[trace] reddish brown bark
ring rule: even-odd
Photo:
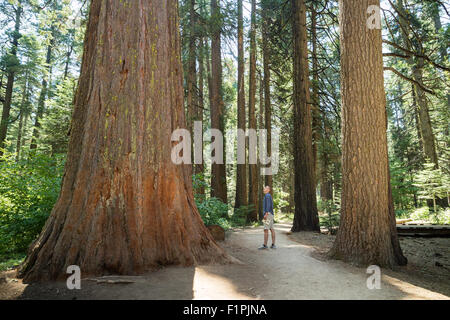
[[[245,104],[245,87],[244,74],[245,70],[244,51],[243,18],[243,0],[238,0],[238,92],[237,113],[238,117],[237,122],[237,128],[245,131],[246,127]],[[235,208],[247,205],[247,181],[246,174],[247,176],[246,164],[241,164],[237,163],[236,180],[236,189]]]
[[[249,105],[248,109],[249,113],[249,129],[257,130],[256,105],[256,1],[252,0],[251,5],[251,19],[250,42],[250,59],[249,82]],[[257,164],[249,164],[249,178],[248,201],[248,205],[253,205],[253,210],[249,211],[248,221],[258,221],[258,196],[260,193],[258,189],[258,177],[259,173]],[[253,149],[249,142],[248,147],[249,156],[251,152],[257,152],[256,144]]]
[[[198,106],[197,81],[196,58],[196,42],[195,29],[196,25],[195,4],[195,0],[189,0],[189,41],[188,52],[187,85],[187,125],[193,138],[193,123],[196,119],[196,115]]]
[[[211,12],[213,19],[215,22],[212,34],[211,45],[211,89],[212,97],[210,110],[211,114],[211,128],[220,130],[224,134],[223,155],[223,164],[212,163],[211,172],[211,196],[216,197],[226,203],[227,203],[226,165],[225,146],[225,136],[224,127],[225,123],[224,114],[224,105],[222,93],[222,70],[221,47],[221,21],[219,4],[220,0],[211,0]]]
[[[196,121],[202,122],[202,137],[201,142],[202,150],[203,152],[203,121],[204,99],[204,74],[205,76],[204,67],[204,52],[205,48],[204,44],[203,39],[200,39],[200,54],[198,54],[199,75],[198,84],[198,106],[196,109]],[[194,173],[198,175],[204,173],[204,164],[203,163],[194,165]],[[203,184],[196,190],[197,195],[198,194],[204,197],[205,193],[205,188]]]
[[[296,232],[305,230],[310,231],[320,231],[315,189],[315,184],[312,142],[312,119],[310,102],[309,83],[309,70],[307,56],[306,6],[304,0],[292,0],[293,22],[294,62],[294,142],[295,188],[295,211],[292,231]]]
[[[267,16],[266,10],[268,10],[267,3],[263,2],[262,13],[263,20],[262,27],[263,66],[264,74],[264,115],[265,113],[264,119],[265,121],[264,126],[267,131],[267,156],[271,157],[272,153],[272,139],[272,111],[271,100],[270,83],[271,79],[270,70],[270,48],[268,32],[267,28],[269,27],[269,20]],[[266,175],[264,178],[264,184],[272,189],[273,187],[273,175]]]
[[[386,98],[384,88],[382,46],[381,30],[366,28],[367,8],[371,5],[380,5],[380,0],[340,0],[341,67],[342,99],[342,120],[343,154],[341,214],[339,230],[334,244],[329,256],[366,267],[373,264],[383,267],[391,267],[398,264],[404,264],[405,260],[401,252],[396,232],[394,211],[390,189],[387,138]]]
[[[177,1],[132,1],[92,0],[78,89],[76,94],[67,161],[60,196],[40,236],[31,246],[28,255],[18,273],[27,282],[57,279],[65,276],[67,265],[79,265],[83,275],[125,274],[129,275],[141,273],[169,264],[189,265],[212,261],[226,261],[230,259],[215,242],[201,220],[193,198],[190,165],[174,165],[171,160],[171,134],[175,129],[186,127],[183,106],[182,73],[178,25]]]
[[[7,70],[7,79],[6,88],[2,111],[2,114],[0,122],[0,156],[4,154],[2,149],[5,147],[5,141],[7,136],[8,126],[12,102],[13,90],[15,78],[15,65]],[[16,59],[17,55],[18,45],[18,41],[20,37],[21,16],[23,11],[20,0],[15,11],[16,12],[15,21],[15,25],[10,56]]]
[[[312,81],[312,125],[313,147],[313,152],[314,176],[317,183],[318,169],[318,146],[321,139],[321,127],[320,125],[321,121],[320,116],[319,83],[319,65],[317,55],[317,14],[316,9],[314,4],[311,5],[312,10],[311,15],[311,32],[312,54],[312,70],[313,74]]]

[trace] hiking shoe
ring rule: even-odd
[[[262,246],[257,249],[260,250],[268,249],[267,245],[265,245],[263,244]]]
[[[274,244],[272,244],[271,247],[271,249],[277,249],[277,246]]]

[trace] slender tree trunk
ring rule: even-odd
[[[381,30],[366,28],[367,8],[371,5],[380,5],[380,0],[341,0],[339,4],[340,14],[341,62],[343,159],[341,212],[340,225],[334,245],[329,256],[366,267],[373,264],[383,267],[389,267],[405,263],[398,241],[390,187],[387,141],[387,124],[386,101],[384,86]]]
[[[16,66],[8,66],[7,75],[7,81],[5,94],[5,98],[3,103],[2,116],[0,122],[0,156],[4,155],[2,150],[5,146],[9,122],[10,113],[12,102],[13,89],[15,78],[15,71]],[[16,14],[15,17],[15,24],[11,50],[10,55],[13,59],[17,58],[18,41],[20,37],[21,16],[23,11],[21,1],[19,1],[16,9],[15,10]]]
[[[414,85],[418,115],[418,119],[420,123],[420,128],[421,132],[420,135],[424,153],[426,158],[431,162],[435,164],[435,168],[438,168],[438,161],[435,142],[435,138],[431,124],[429,113],[428,102],[424,90],[417,84]],[[402,25],[401,32],[405,45],[408,50],[413,50],[416,48],[412,48],[412,43],[409,39],[409,24],[406,19],[407,15],[406,11],[404,7],[403,0],[397,0],[397,8],[401,14],[398,17],[401,27]],[[415,63],[413,58],[408,59],[408,64],[412,66],[413,74],[413,79],[417,82],[423,84],[423,77],[424,59],[419,57]]]
[[[313,154],[314,174],[315,180],[317,183],[318,169],[318,149],[319,141],[321,141],[321,128],[319,91],[319,78],[318,74],[319,70],[319,65],[317,55],[317,13],[314,4],[311,4],[311,32],[312,54],[312,65],[313,71],[312,88],[312,125],[313,147]]]
[[[42,80],[41,92],[39,97],[37,110],[35,120],[30,147],[30,150],[34,150],[37,149],[37,141],[40,134],[41,122],[40,122],[44,114],[45,108],[45,100],[47,96],[48,92],[48,83],[47,76],[44,76]],[[52,53],[54,42],[54,27],[52,27],[52,39],[49,44],[47,48],[46,63],[46,67],[48,72],[48,76],[50,77],[51,67],[50,65],[52,60]]]
[[[420,122],[418,114],[419,114],[419,109],[417,105],[417,100],[415,88],[414,84],[411,85],[412,89],[412,100],[414,113],[414,117],[416,128],[418,141],[420,152],[422,155],[423,153],[423,144],[422,131],[420,127]]]
[[[214,29],[212,34],[211,51],[211,75],[212,79],[211,84],[212,97],[211,114],[211,128],[220,130],[224,134],[223,153],[223,164],[213,163],[211,171],[211,196],[216,197],[226,203],[227,203],[226,165],[225,148],[225,136],[224,129],[225,123],[224,104],[222,94],[222,71],[221,48],[221,26],[220,9],[219,4],[220,0],[211,0],[211,13],[214,21]]]
[[[250,59],[249,82],[249,105],[248,109],[249,113],[249,129],[257,130],[256,105],[256,0],[251,0],[251,18],[250,41]],[[249,212],[248,221],[258,221],[258,215],[257,210],[258,208],[258,197],[259,193],[258,186],[258,177],[259,173],[257,170],[257,164],[249,164],[249,179],[248,200],[248,204],[254,206],[254,209]],[[252,146],[249,142],[248,147],[249,157],[253,151],[256,156],[257,153],[257,149],[256,145]]]
[[[19,274],[27,282],[65,278],[68,265],[79,265],[83,276],[115,274],[133,275],[143,273],[165,265],[177,264],[186,265],[215,261],[225,262],[232,260],[215,242],[203,223],[194,202],[191,178],[191,165],[174,165],[171,159],[171,135],[174,130],[186,127],[183,105],[182,72],[178,23],[177,0],[160,1],[156,0],[130,2],[125,6],[120,1],[104,0],[92,0],[79,82],[75,100],[68,155],[60,196],[40,236],[31,246],[25,261],[20,267]]]
[[[295,211],[292,232],[305,231],[316,231],[320,232],[316,198],[313,157],[312,144],[312,117],[310,104],[308,58],[306,20],[306,8],[304,0],[292,0],[293,22],[294,64],[294,143],[295,185]]]
[[[203,39],[200,39],[200,53],[197,58],[198,58],[199,72],[199,77],[198,84],[199,82],[198,95],[198,106],[196,110],[196,120],[202,122],[202,135],[201,139],[202,153],[203,151],[203,121],[204,99],[204,50],[206,49],[204,45]],[[204,175],[204,166],[203,162],[200,164],[196,164],[194,167],[194,173],[197,175]],[[203,184],[195,191],[200,195],[205,196],[205,189]],[[204,181],[204,179],[201,180]]]
[[[320,196],[323,201],[328,201],[333,200],[333,181],[330,175],[330,171],[331,161],[328,148],[326,148],[328,141],[328,133],[330,130],[329,126],[328,126],[326,117],[323,117],[322,120],[323,131],[321,135],[321,142],[323,146],[322,151],[318,154],[320,154]]]
[[[71,57],[73,50],[73,41],[70,45],[68,50],[66,54],[66,58],[64,74],[64,79],[67,79],[69,68],[70,63],[71,61]]]
[[[435,138],[431,124],[431,120],[429,114],[428,103],[425,92],[417,85],[415,85],[416,96],[418,109],[418,116],[420,123],[422,143],[424,149],[424,153],[428,160],[435,164],[435,168],[438,168],[438,161],[435,142]],[[424,63],[423,59],[419,58],[417,64],[413,68],[413,74],[414,80],[420,83],[423,83],[423,71]]]
[[[419,136],[420,136],[424,154],[428,161],[434,164],[434,168],[439,168],[439,164],[435,139],[430,117],[427,97],[425,92],[417,83],[423,83],[423,75],[425,63],[423,58],[417,58],[416,61],[412,58],[408,59],[408,64],[412,66],[413,78],[416,82],[413,87],[414,91],[417,110],[417,118],[420,124],[418,127],[421,131]],[[413,50],[412,45],[413,44],[409,39],[409,25],[407,20],[405,19],[408,15],[404,7],[403,0],[397,0],[398,11],[401,13],[398,18],[402,27],[402,31],[401,33],[407,49]],[[438,198],[437,201],[441,207],[449,207],[447,199]],[[435,15],[435,27],[438,28],[440,20],[437,23]],[[417,51],[424,51],[420,47]],[[429,206],[431,206],[431,201],[428,201]]]
[[[196,117],[198,105],[197,96],[197,82],[196,59],[196,42],[195,29],[196,25],[195,10],[195,0],[189,0],[189,37],[188,60],[187,89],[187,125],[190,132],[192,136],[193,130],[193,123]]]
[[[432,15],[434,22],[435,30],[437,34],[440,31],[442,27],[442,23],[440,17],[439,9],[440,7],[440,3],[436,2],[434,3],[433,3],[431,8],[432,10]],[[443,64],[445,64],[448,59],[448,53],[447,51],[448,43],[445,43],[445,41],[441,41],[440,47],[439,51],[442,65]],[[450,93],[447,89],[447,103],[450,107]],[[448,131],[447,129],[447,133],[448,135]]]
[[[27,116],[26,110],[25,110],[28,103],[28,71],[27,69],[25,76],[25,85],[22,94],[22,99],[21,103],[19,119],[18,132],[16,146],[16,162],[19,161],[20,157],[20,151],[22,143],[22,135],[24,118]]]
[[[268,10],[267,5],[264,1],[263,3],[264,5],[262,9],[263,20],[262,27],[263,58],[264,80],[263,82],[264,86],[264,102],[265,108],[264,112],[265,128],[267,131],[267,154],[270,158],[272,154],[271,142],[272,134],[272,111],[271,102],[270,83],[271,79],[270,70],[270,51],[269,38],[267,29],[268,29],[270,23],[266,12]],[[273,187],[273,175],[266,175],[264,184],[272,189]]]
[[[263,115],[265,114],[265,102],[264,91],[265,93],[264,84],[264,78],[259,73],[259,104],[258,125],[259,129],[264,128],[264,119]],[[257,210],[257,215],[259,220],[261,221],[263,217],[263,212],[262,199],[261,195],[257,199],[258,203]],[[262,190],[263,186],[265,183],[265,176],[258,174],[257,186],[255,186],[256,190]],[[256,171],[259,173],[261,172],[261,164],[262,163],[258,162]],[[273,192],[271,189],[271,193],[273,196]]]
[[[238,84],[237,121],[237,129],[241,129],[245,132],[246,128],[245,101],[245,72],[244,49],[243,10],[243,0],[238,0]],[[242,164],[237,163],[236,182],[236,189],[235,208],[247,205],[247,194],[246,163]]]

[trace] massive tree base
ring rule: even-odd
[[[213,263],[232,263],[238,261],[230,256],[215,242],[210,233],[203,225],[197,212],[191,209],[174,215],[174,221],[160,221],[155,227],[159,224],[169,225],[165,231],[152,229],[137,231],[134,222],[125,226],[121,225],[128,219],[135,220],[132,213],[117,214],[111,221],[107,216],[109,210],[105,210],[105,214],[94,218],[88,223],[84,224],[86,232],[67,226],[61,226],[59,217],[55,214],[48,221],[42,234],[30,248],[27,258],[18,271],[18,277],[23,279],[24,283],[60,280],[67,278],[66,270],[69,265],[76,265],[80,267],[82,277],[89,276],[120,275],[137,275],[157,270],[164,266],[173,265],[188,266]],[[186,214],[190,216],[183,227],[175,225],[180,218],[179,214]],[[152,221],[148,221],[143,224],[147,225]]]
[[[183,104],[182,69],[179,53],[180,49],[177,0],[128,1],[92,0],[79,82],[75,98],[66,166],[60,196],[40,236],[31,246],[27,257],[17,274],[27,282],[53,280],[67,278],[66,270],[69,265],[79,265],[83,276],[99,276],[112,274],[127,275],[141,274],[168,265],[191,265],[215,262],[223,263],[234,261],[216,243],[204,225],[194,202],[190,166],[174,164],[171,160],[172,143],[171,136],[174,131],[186,127]]]

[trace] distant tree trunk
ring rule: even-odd
[[[264,109],[265,128],[267,131],[267,155],[270,157],[272,154],[271,142],[272,134],[272,111],[271,102],[270,83],[271,79],[270,70],[270,54],[268,30],[269,24],[270,23],[266,12],[268,10],[267,6],[265,2],[263,2],[262,15],[263,16],[262,29],[263,64],[264,74],[264,99],[265,111]],[[266,175],[264,184],[272,189],[273,187],[273,175]]]
[[[424,153],[428,160],[435,164],[435,168],[438,168],[438,161],[435,142],[435,138],[431,124],[431,120],[429,114],[428,103],[425,92],[417,85],[415,85],[416,96],[418,109],[418,116],[420,123],[422,143],[424,149]],[[423,83],[423,72],[424,62],[422,58],[419,58],[417,64],[413,68],[413,74],[414,80],[420,83]]]
[[[327,124],[327,119],[323,116],[322,122],[323,127],[323,131],[321,135],[322,145],[324,146],[322,151],[320,153],[320,196],[323,201],[330,201],[334,200],[333,197],[333,182],[330,176],[330,171],[331,161],[328,148],[325,148],[328,142],[328,135],[327,133],[331,130]]]
[[[16,162],[19,161],[20,157],[20,153],[22,142],[22,136],[23,130],[24,118],[28,115],[25,109],[28,104],[28,99],[29,97],[28,92],[29,86],[28,77],[29,71],[28,73],[28,69],[25,74],[25,85],[22,94],[22,99],[20,109],[20,111],[18,129],[17,139],[16,146]]]
[[[45,75],[42,80],[41,92],[39,96],[38,105],[35,118],[34,126],[32,134],[32,138],[30,146],[30,150],[34,150],[37,149],[37,139],[39,138],[41,125],[41,120],[44,114],[45,108],[45,100],[47,96],[48,92],[48,79]],[[52,38],[47,48],[46,63],[46,67],[49,74],[50,77],[51,64],[52,58],[52,52],[54,44],[54,27],[52,27]]]
[[[320,231],[319,221],[317,207],[315,187],[314,169],[312,147],[312,120],[310,103],[309,82],[308,59],[306,21],[306,8],[304,0],[292,0],[294,57],[294,132],[295,196],[295,211],[292,232],[305,231]]]
[[[438,168],[438,161],[434,135],[429,114],[428,102],[425,91],[417,84],[414,85],[415,95],[417,105],[418,117],[421,132],[420,135],[424,153],[426,158],[431,162],[435,164],[435,168]],[[408,15],[404,7],[403,0],[397,0],[398,11],[401,13],[398,18],[401,26],[401,32],[405,45],[408,50],[413,50],[411,40],[409,40],[409,24],[406,18]],[[423,84],[423,77],[424,59],[419,57],[415,63],[413,58],[408,58],[408,64],[412,66],[413,72],[413,79],[418,83]]]
[[[256,0],[251,0],[251,18],[250,41],[250,59],[249,82],[249,129],[257,130],[256,107]],[[258,216],[257,210],[258,208],[258,197],[259,193],[258,186],[258,178],[259,172],[257,172],[257,164],[249,164],[249,179],[248,200],[248,204],[254,206],[254,209],[249,212],[248,221],[258,221]],[[253,149],[250,143],[249,144],[248,152],[250,157],[251,152],[257,152],[256,144]]]
[[[435,139],[430,117],[429,112],[428,100],[425,92],[417,83],[423,84],[423,76],[425,64],[423,58],[417,58],[415,61],[412,57],[408,59],[408,64],[412,66],[413,78],[416,82],[413,87],[417,113],[417,119],[419,123],[418,129],[421,131],[419,135],[421,139],[420,143],[423,148],[424,154],[428,161],[434,164],[434,168],[439,168],[439,164]],[[413,44],[409,39],[409,24],[407,18],[408,14],[404,7],[403,0],[397,0],[398,9],[400,13],[398,18],[400,23],[402,32],[401,33],[407,49],[414,50],[411,45]],[[448,207],[449,205],[448,199],[444,198],[437,198],[437,203],[443,207]],[[439,27],[439,22],[435,20],[435,27]],[[423,50],[420,46],[419,53],[423,54]],[[428,200],[428,205],[432,207],[432,202]]]
[[[420,150],[420,154],[423,154],[423,144],[422,131],[420,127],[420,123],[418,113],[419,113],[419,109],[417,105],[417,99],[416,95],[415,86],[414,84],[411,84],[412,90],[411,89],[412,95],[412,99],[414,114],[414,118],[416,127],[418,142]]]
[[[197,82],[196,59],[196,42],[195,29],[196,25],[195,10],[195,0],[189,0],[189,35],[188,58],[187,88],[187,125],[192,137],[193,129],[193,123],[195,119],[196,115],[196,109],[198,108],[197,93]]]
[[[312,66],[313,70],[312,89],[312,125],[313,147],[313,151],[314,177],[317,185],[318,167],[318,146],[321,139],[321,128],[319,92],[319,65],[317,55],[317,13],[314,4],[311,4],[311,32],[312,54]]]
[[[3,103],[2,116],[0,122],[0,156],[4,155],[3,154],[3,148],[5,147],[5,143],[7,135],[10,113],[12,102],[13,89],[15,77],[16,66],[8,66],[7,71],[7,81],[5,94],[5,98]],[[15,59],[17,58],[18,42],[20,36],[21,16],[23,11],[21,1],[19,1],[16,10],[14,31],[12,39],[12,46],[11,51],[9,55]]]
[[[225,262],[231,259],[215,242],[203,223],[194,202],[191,178],[191,167],[187,165],[175,165],[171,160],[171,135],[174,130],[186,127],[183,105],[182,72],[178,23],[177,0],[131,1],[125,6],[119,1],[92,0],[86,35],[81,73],[75,100],[68,155],[60,196],[40,236],[31,246],[25,261],[20,267],[19,274],[27,282],[50,280],[66,278],[66,268],[70,265],[79,265],[83,276],[98,276],[110,274],[134,275],[146,272],[162,266],[175,264],[188,265],[206,262]]]
[[[265,100],[264,93],[265,89],[264,84],[264,79],[260,73],[259,78],[259,105],[258,126],[260,129],[264,128],[264,119],[263,115],[265,114]],[[261,190],[265,182],[265,176],[260,175],[261,169],[261,164],[259,161],[257,167],[258,177],[256,190]],[[261,221],[263,217],[262,196],[258,196],[257,201],[258,201],[257,212],[258,219]]]
[[[342,110],[343,162],[341,212],[340,225],[336,239],[329,256],[363,266],[375,264],[383,268],[405,263],[398,241],[390,188],[386,125],[387,124],[386,101],[384,85],[381,29],[367,29],[367,8],[371,5],[380,5],[380,0],[341,0],[339,3],[340,15]]]
[[[223,164],[213,163],[211,171],[211,196],[216,197],[226,203],[227,203],[226,165],[225,148],[225,135],[224,128],[225,124],[224,113],[224,104],[222,94],[222,71],[221,48],[221,29],[219,0],[211,0],[211,13],[214,20],[214,29],[212,33],[211,50],[211,86],[212,96],[211,113],[211,128],[220,130],[224,134],[223,153]]]
[[[73,50],[73,41],[70,45],[66,54],[66,59],[64,73],[64,79],[67,79],[69,68],[70,63],[71,61],[71,57]]]
[[[237,128],[246,131],[245,98],[245,72],[244,49],[243,14],[243,0],[238,0],[238,90],[237,113]],[[236,179],[236,189],[235,208],[247,205],[247,194],[246,163],[242,164],[237,164]]]
[[[204,99],[204,50],[206,49],[204,45],[203,38],[200,41],[200,53],[197,58],[198,58],[199,72],[199,77],[198,84],[199,82],[198,95],[198,106],[196,112],[196,120],[202,122],[202,137],[201,141],[202,149],[203,151],[203,121]],[[196,164],[194,167],[194,173],[198,175],[204,173],[204,166],[203,162],[200,164]],[[202,184],[196,191],[197,193],[203,196],[205,195],[205,188]]]
[[[442,27],[442,23],[441,21],[439,12],[440,8],[440,3],[436,2],[434,3],[433,3],[431,8],[432,12],[432,16],[434,21],[435,31],[438,32],[440,31]],[[441,41],[439,50],[440,54],[441,61],[444,65],[448,59],[448,54],[447,49],[448,45],[445,41]],[[447,103],[450,107],[450,93],[447,89]],[[448,133],[448,125],[447,127],[447,135]]]

